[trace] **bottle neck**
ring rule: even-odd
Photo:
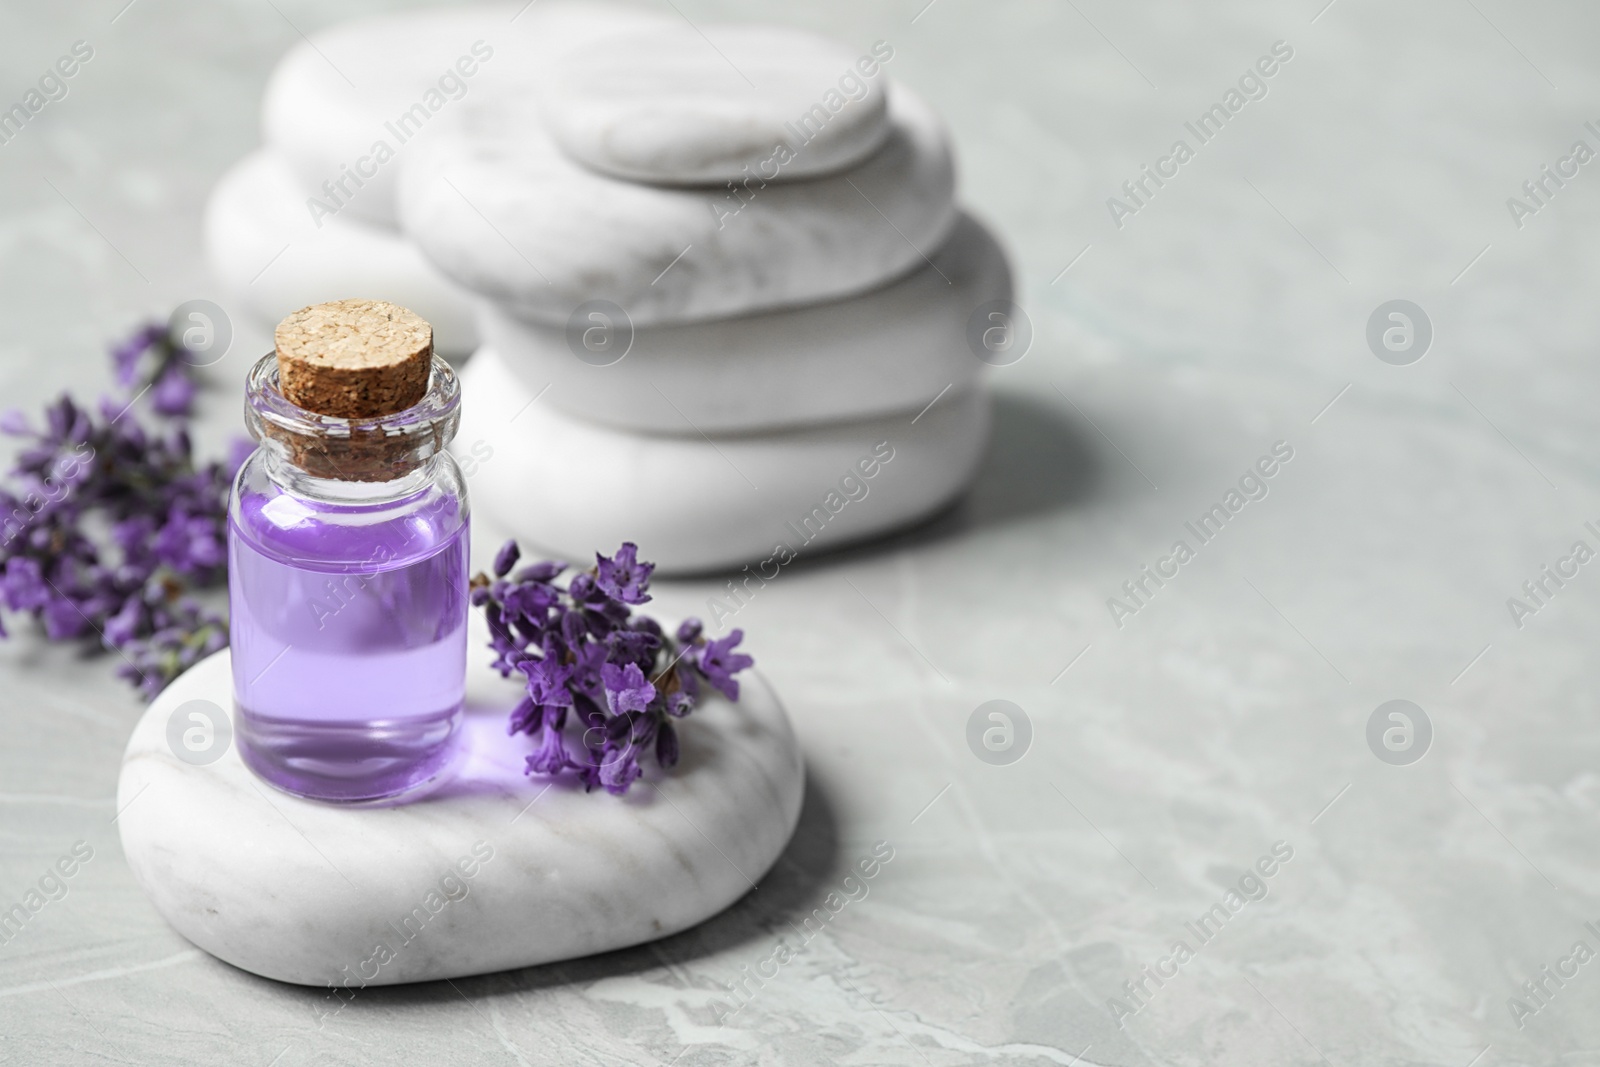
[[[262,447],[271,479],[296,493],[328,500],[385,500],[404,495],[426,482],[459,424],[459,384],[449,365],[434,355],[427,392],[417,405],[391,415],[367,419],[347,419],[319,414],[296,407],[281,394],[275,355],[269,353],[256,363],[247,382],[245,410],[247,428]]]
[[[294,496],[329,503],[354,506],[388,504],[424,490],[435,479],[437,466],[443,461],[443,453],[436,453],[419,459],[415,465],[392,478],[383,480],[360,480],[309,471],[293,462],[288,450],[269,440],[262,443],[264,473],[272,483]]]

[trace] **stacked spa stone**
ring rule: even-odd
[[[680,21],[591,37],[542,67],[532,89],[466,97],[451,123],[408,152],[399,171],[397,206],[402,229],[446,278],[477,295],[481,347],[463,373],[464,417],[457,444],[471,462],[474,505],[523,538],[577,560],[626,539],[640,543],[664,571],[695,571],[749,564],[768,578],[791,559],[904,525],[949,503],[973,476],[987,436],[988,410],[968,329],[977,312],[1010,298],[1009,270],[994,237],[954,205],[954,165],[943,125],[923,100],[888,78],[889,45],[859,52],[796,30],[748,26],[685,26]]]
[[[463,102],[493,93],[528,93],[531,74],[571,47],[592,37],[664,21],[655,15],[604,3],[543,0],[532,6],[519,2],[432,10],[355,20],[315,34],[291,50],[273,72],[263,102],[264,147],[235,164],[216,187],[206,209],[205,238],[209,261],[232,298],[232,307],[268,329],[291,311],[314,303],[353,297],[389,300],[415,310],[433,324],[440,353],[452,357],[467,355],[477,344],[469,295],[434,268],[398,230],[394,181],[407,156],[454,122]]]

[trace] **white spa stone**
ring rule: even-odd
[[[473,351],[476,335],[469,295],[445,277],[398,233],[341,216],[322,219],[320,227],[310,219],[293,177],[283,160],[270,152],[259,151],[244,158],[226,173],[211,193],[204,215],[204,245],[210,266],[236,306],[269,330],[288,313],[313,303],[359,297],[387,300],[409,308],[433,324],[436,349],[444,356],[458,357]]]
[[[541,100],[549,131],[568,154],[591,167],[622,178],[678,184],[721,183],[755,173],[766,179],[792,180],[834,172],[859,162],[881,144],[888,130],[881,60],[893,57],[892,47],[880,41],[877,54],[858,52],[815,34],[780,26],[679,24],[594,39],[574,49],[553,66]]]
[[[569,49],[594,37],[668,22],[665,16],[621,4],[543,0],[531,5],[518,2],[429,9],[349,20],[313,34],[290,50],[273,71],[262,100],[264,140],[288,160],[306,196],[317,196],[359,219],[395,227],[394,182],[399,159],[453,120],[463,99],[498,92],[533,93],[539,71]],[[336,182],[358,164],[366,173],[359,188],[348,178],[344,191],[324,192],[323,182]],[[373,148],[383,141],[395,157],[379,164]],[[424,108],[402,127],[399,120],[419,103]]]
[[[649,941],[691,927],[723,910],[750,890],[782,852],[797,822],[804,787],[802,762],[786,715],[763,678],[741,674],[741,699],[736,705],[714,694],[680,725],[681,762],[668,776],[653,767],[621,798],[523,774],[529,739],[507,737],[504,722],[521,689],[490,671],[482,626],[476,628],[469,674],[466,756],[454,781],[413,803],[378,807],[331,806],[282,794],[254,778],[231,746],[217,761],[199,766],[178,760],[167,743],[168,718],[187,701],[206,700],[231,709],[230,653],[222,650],[180,677],[144,713],[128,742],[118,787],[118,826],[127,863],[156,910],[193,944],[246,971],[285,982],[342,987],[326,1008],[333,1013],[363,984],[381,985],[458,977],[578,957]]]
[[[407,156],[400,172],[400,212],[405,230],[447,275],[526,318],[563,325],[580,305],[599,298],[621,306],[635,325],[696,321],[841,298],[877,287],[913,269],[942,244],[955,221],[953,161],[943,125],[924,101],[898,85],[890,88],[891,133],[881,148],[858,166],[835,176],[748,189],[674,188],[636,183],[601,175],[570,160],[544,131],[534,102],[506,97],[466,104],[461,121]]]
[[[836,302],[710,322],[637,328],[625,356],[613,364],[583,348],[581,333],[570,339],[565,328],[519,320],[486,301],[480,304],[478,323],[483,341],[532,383],[554,382],[548,402],[573,414],[626,429],[686,435],[784,427],[852,419],[920,407],[946,386],[960,392],[971,387],[983,365],[968,342],[969,319],[986,303],[1011,299],[1011,276],[1003,248],[979,222],[964,214],[951,238],[927,266],[886,287]]]
[[[609,428],[563,414],[525,370],[515,374],[491,347],[474,354],[462,374],[463,414],[454,449],[470,459],[469,485],[475,507],[524,540],[568,559],[585,559],[626,539],[647,547],[659,573],[694,573],[766,561],[769,572],[793,558],[775,550],[781,543],[794,555],[812,554],[900,527],[937,511],[961,493],[975,472],[986,446],[990,417],[988,395],[980,389],[946,393],[920,415],[917,409],[869,419],[780,432],[705,437],[645,434]]]

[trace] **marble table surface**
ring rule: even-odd
[[[65,892],[0,949],[0,1064],[660,1064],[1539,1065],[1587,1063],[1600,1043],[1600,845],[1600,671],[1591,652],[1600,618],[1600,568],[1575,562],[1574,542],[1600,547],[1596,306],[1586,289],[1600,266],[1600,171],[1574,163],[1515,219],[1507,199],[1597,136],[1596,7],[1557,0],[1336,0],[807,3],[672,0],[687,20],[780,18],[858,45],[892,41],[896,74],[947,115],[961,159],[965,202],[1011,240],[1034,340],[1024,360],[996,371],[996,438],[975,492],[940,521],[890,541],[794,563],[737,614],[763,670],[786,699],[810,770],[798,835],[773,872],[723,916],[657,944],[557,966],[369,993],[321,1026],[318,994],[250,977],[191,948],[144,901],[118,851],[113,793],[121,751],[141,707],[106,662],[20,636],[0,644],[0,909],[63,863]],[[33,408],[65,386],[92,392],[107,341],[137,318],[213,292],[199,257],[199,209],[209,184],[258,139],[254,104],[275,55],[338,15],[394,5],[273,0],[98,0],[76,5],[10,5],[0,17],[6,102],[82,38],[95,57],[0,155],[0,380],[7,403]],[[1433,328],[1426,357],[1404,366],[1377,358],[1367,320],[1400,298],[1422,308]],[[245,334],[212,373],[201,443],[218,449],[237,424],[238,379],[267,339]],[[895,858],[802,952],[792,931],[882,840]],[[720,582],[662,584],[664,612],[701,612]],[[1168,172],[1114,218],[1106,203],[1149,165]],[[1187,129],[1233,90],[1241,107],[1203,142]],[[1382,711],[1389,700],[1410,700],[1410,736]],[[712,1010],[737,982],[748,992],[731,1019]],[[1203,538],[1189,529],[1218,504],[1230,517]],[[1248,78],[1279,40],[1292,57]]]

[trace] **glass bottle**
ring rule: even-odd
[[[294,405],[280,392],[278,363],[271,353],[253,367],[247,382],[246,420],[258,447],[239,472],[229,503],[230,626],[237,743],[244,761],[257,775],[286,792],[328,801],[365,801],[398,796],[423,786],[447,770],[454,752],[464,698],[468,588],[468,503],[461,470],[446,450],[459,422],[459,384],[448,364],[433,355],[427,392],[418,404],[392,415],[358,421],[319,415]]]

